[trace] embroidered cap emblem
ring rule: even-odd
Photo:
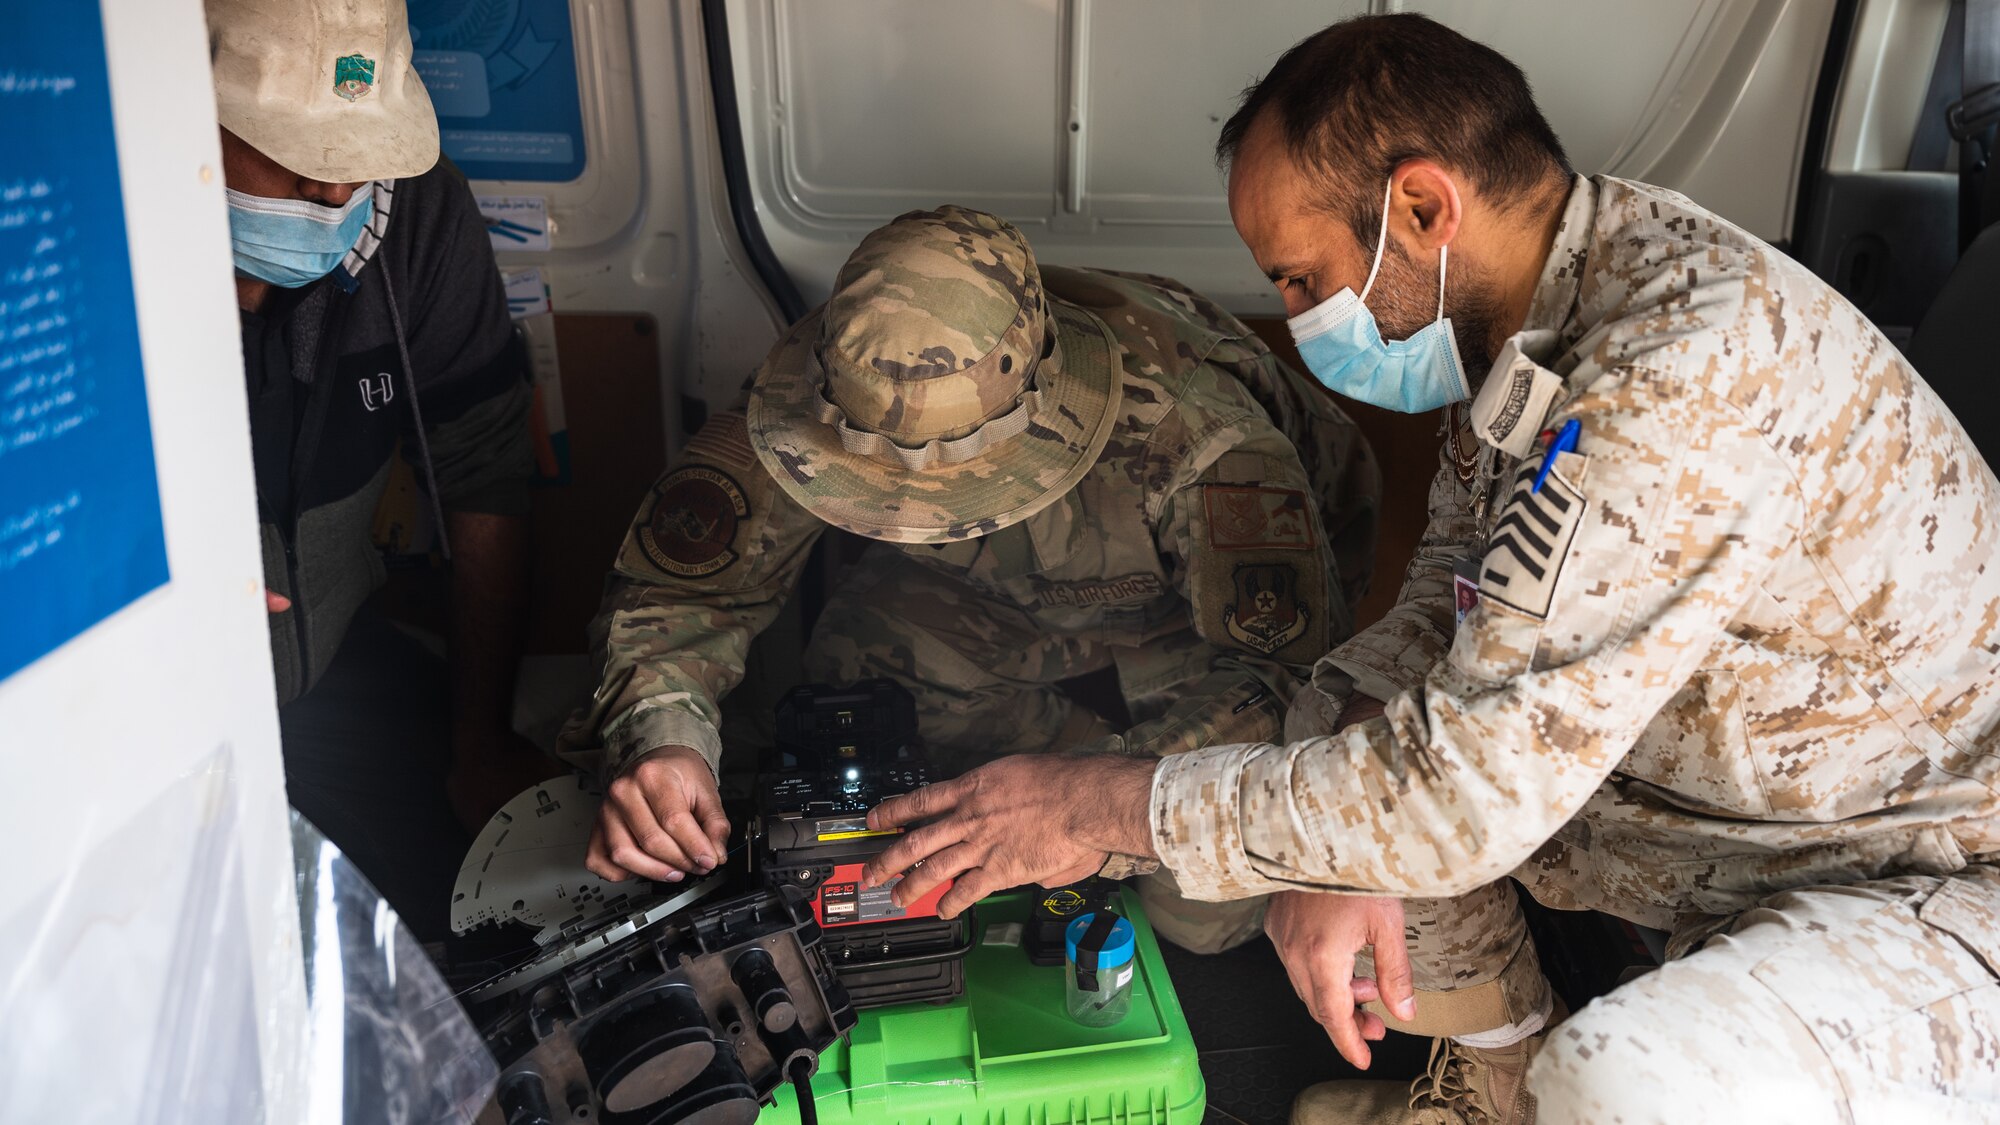
[[[366,95],[374,86],[376,66],[375,61],[357,53],[352,55],[336,58],[334,76],[333,89],[336,95],[349,102],[353,102]]]

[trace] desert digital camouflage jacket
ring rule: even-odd
[[[2000,775],[2000,485],[1948,410],[1871,323],[1805,268],[1672,191],[1600,176],[1576,182],[1519,344],[1538,363],[1498,364],[1475,408],[1488,468],[1470,491],[1444,470],[1433,490],[1432,522],[1398,612],[1329,655],[1293,712],[1289,745],[1227,745],[1162,763],[1150,810],[1156,848],[1190,895],[1228,899],[1293,886],[1432,898],[1461,893],[1513,872],[1551,905],[1598,908],[1660,926],[1683,914],[1738,912],[1775,889],[1901,873],[1947,873],[2000,849],[1994,783]],[[1386,716],[1328,737],[1298,717],[1354,687],[1393,697]],[[1479,601],[1452,636],[1451,564],[1480,547]],[[1535,491],[1547,433],[1574,419],[1581,437]]]
[[[1166,279],[1044,266],[1049,293],[1101,319],[1119,342],[1122,383],[1114,428],[1095,465],[1074,489],[1026,520],[982,537],[937,546],[897,545],[895,549],[1049,631],[1134,648],[1192,627],[1217,650],[1210,670],[1167,716],[1133,729],[1105,749],[1144,754],[1203,746],[1219,740],[1278,736],[1283,709],[1315,660],[1352,632],[1351,602],[1360,598],[1371,565],[1380,482],[1371,453],[1350,422],[1318,387],[1280,363],[1249,329],[1208,301]],[[719,763],[719,699],[741,680],[750,641],[774,619],[826,524],[781,491],[752,453],[740,409],[711,420],[643,503],[621,549],[592,637],[603,664],[598,698],[564,735],[567,759],[611,777],[659,746],[685,745]],[[726,489],[736,515],[723,544],[692,567],[653,551],[655,522],[678,518],[670,497],[693,479]],[[820,329],[817,311],[787,333],[765,365],[802,364]],[[1308,444],[1303,457],[1287,433]]]

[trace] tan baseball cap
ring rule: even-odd
[[[310,179],[339,183],[410,177],[429,171],[440,154],[438,125],[429,95],[412,64],[412,43],[404,0],[206,0],[219,124],[279,164]]]
[[[801,322],[754,376],[747,412],[750,440],[765,468],[788,494],[826,522],[867,537],[898,543],[939,543],[983,535],[1026,519],[1073,488],[1095,463],[1115,423],[1121,352],[1110,330],[1093,313],[1047,295],[1031,248],[1017,229],[991,214],[954,206],[904,215],[868,235],[839,272],[828,304]]]

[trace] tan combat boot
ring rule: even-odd
[[[1527,1067],[1547,1036],[1545,1031],[1512,1046],[1496,1049],[1469,1048],[1446,1038],[1435,1038],[1428,1070],[1409,1087],[1390,1081],[1352,1080],[1323,1083],[1303,1091],[1292,1104],[1291,1125],[1533,1125],[1536,1103],[1525,1082]]]

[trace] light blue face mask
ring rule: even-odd
[[[1403,413],[1421,413],[1471,398],[1449,318],[1445,318],[1443,295],[1447,248],[1440,247],[1438,312],[1435,320],[1403,341],[1384,341],[1374,316],[1364,303],[1377,277],[1385,250],[1390,192],[1385,189],[1384,216],[1373,265],[1359,297],[1348,287],[1286,323],[1309,370],[1329,389],[1356,400]]]
[[[344,207],[334,208],[303,200],[279,200],[227,190],[234,260],[237,272],[286,288],[300,288],[330,273],[353,247],[372,217],[373,183],[363,183]]]

